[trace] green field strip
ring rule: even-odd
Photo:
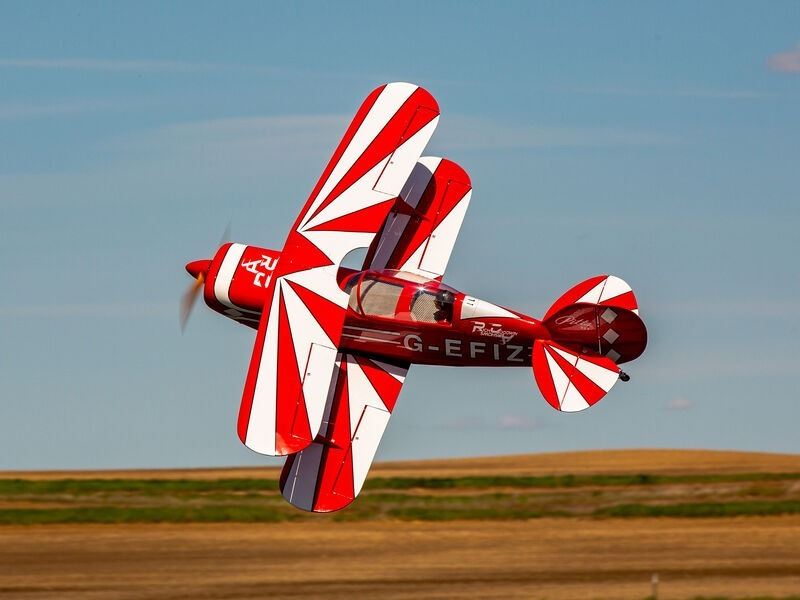
[[[383,478],[378,477],[367,480],[364,489],[415,489],[500,488],[504,487],[517,488],[553,488],[660,485],[678,484],[755,482],[800,480],[800,473],[736,473],[732,474],[664,475],[639,474],[627,475],[570,475],[548,476],[474,476],[450,478],[409,478],[405,477]]]
[[[457,489],[521,488],[561,488],[623,486],[651,486],[655,485],[748,482],[800,481],[800,473],[734,473],[736,474],[662,475],[641,474],[629,475],[570,475],[548,476],[476,476],[454,477],[378,477],[367,480],[364,490]],[[243,478],[210,480],[166,479],[65,479],[48,480],[24,479],[0,479],[0,496],[64,494],[74,495],[119,492],[146,494],[233,492],[271,492],[277,490],[277,481],[272,479]]]
[[[774,501],[656,504],[620,504],[578,512],[571,512],[537,504],[528,497],[510,494],[496,494],[489,498],[478,496],[399,496],[391,500],[377,496],[366,496],[343,511],[326,516],[300,511],[287,504],[267,503],[260,505],[242,505],[234,504],[190,506],[90,506],[47,508],[12,508],[0,509],[0,524],[111,523],[165,523],[260,522],[265,523],[298,520],[331,518],[335,521],[357,521],[381,519],[431,521],[476,520],[524,520],[543,517],[626,518],[664,517],[683,518],[716,518],[800,514],[800,501]]]
[[[0,524],[8,525],[57,524],[87,524],[91,523],[106,524],[137,523],[201,523],[224,522],[258,522],[269,523],[289,521],[303,516],[297,510],[289,506],[285,508],[240,506],[168,507],[114,507],[87,507],[44,509],[0,509]]]
[[[800,501],[794,500],[784,501],[757,501],[719,502],[660,504],[656,505],[640,504],[623,504],[594,510],[594,516],[622,517],[682,517],[695,518],[718,517],[757,516],[800,514]]]
[[[201,480],[179,479],[59,479],[47,480],[25,479],[0,479],[0,495],[12,495],[19,494],[32,495],[55,494],[91,494],[107,492],[133,492],[142,494],[186,493],[276,491],[278,481],[269,479],[242,479]]]

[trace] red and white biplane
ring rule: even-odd
[[[421,155],[439,120],[439,104],[425,89],[408,83],[391,83],[377,88],[365,99],[291,229],[281,251],[235,243],[222,244],[213,259],[190,262],[185,268],[196,280],[183,302],[183,323],[200,289],[210,308],[257,331],[239,412],[237,433],[244,445],[261,454],[288,456],[279,484],[286,500],[303,510],[322,512],[343,509],[359,494],[411,364],[509,367],[530,365],[543,398],[557,411],[580,411],[598,402],[619,379],[628,380],[618,365],[638,357],[646,346],[646,333],[632,288],[615,276],[599,275],[578,284],[558,299],[541,320],[458,291],[441,282],[471,197],[471,182],[465,171],[451,160]],[[361,270],[341,267],[344,256],[358,248],[369,248]]]

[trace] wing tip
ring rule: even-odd
[[[441,112],[438,102],[435,98],[426,88],[414,83],[402,81],[390,82],[378,87],[375,91],[379,93],[387,89],[391,89],[392,91],[405,92],[410,97],[416,94],[418,103],[431,110],[435,111],[437,115]]]

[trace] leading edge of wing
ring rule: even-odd
[[[364,101],[290,232],[281,254],[259,325],[239,411],[238,435],[248,448],[269,455],[293,454],[309,445],[319,431],[347,304],[347,295],[337,286],[336,275],[340,261],[352,250],[371,244],[430,138],[438,121],[438,104],[425,89],[406,83],[391,83],[376,89]]]

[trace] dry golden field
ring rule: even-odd
[[[800,472],[800,455],[728,451],[650,449],[631,450],[602,450],[433,460],[385,462],[373,464],[369,477],[410,476],[444,476],[513,474],[536,475],[603,473],[641,473],[664,474],[710,473]],[[277,479],[280,470],[275,468],[220,468],[214,469],[136,470],[102,471],[24,471],[0,472],[0,479],[16,478],[57,479],[66,477],[79,479],[100,478],[118,478],[217,479],[231,477]]]
[[[644,599],[651,594],[651,575],[659,573],[659,598],[800,598],[800,456],[724,452],[643,450],[575,453],[379,464],[369,476],[377,482],[340,516],[286,513],[274,489],[275,470],[244,469],[83,473],[3,474],[0,514],[7,515],[0,528],[0,598],[154,598],[459,598]],[[220,480],[270,480],[264,489],[234,490],[215,487]],[[133,485],[140,480],[173,481],[163,488]],[[35,522],[50,510],[58,517],[50,525]],[[34,519],[32,524],[14,524],[15,513]],[[110,507],[141,509],[145,512],[102,512]],[[212,512],[233,502],[240,512]],[[212,515],[209,522],[191,522],[196,515]],[[203,483],[176,488],[174,482],[190,481]],[[574,479],[525,479],[574,475]],[[387,504],[397,511],[377,510]],[[98,516],[111,522],[90,522]],[[108,487],[90,482],[109,481]]]

